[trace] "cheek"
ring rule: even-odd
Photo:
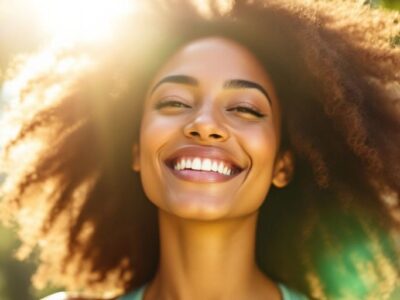
[[[175,118],[168,117],[164,117],[154,112],[145,112],[142,121],[140,133],[140,138],[141,148],[145,154],[150,154],[148,155],[153,156],[155,151],[159,151],[161,147],[173,138],[173,136],[180,132],[180,121]]]
[[[160,179],[161,165],[160,152],[165,144],[170,138],[173,133],[173,130],[170,124],[166,124],[165,120],[156,117],[151,114],[145,114],[143,118],[140,133],[140,140],[139,144],[140,150],[140,174],[143,188],[148,198],[154,203],[158,202],[159,194],[160,189],[154,187],[160,187],[162,183]]]
[[[253,179],[261,186],[265,187],[261,193],[264,193],[263,198],[265,198],[265,195],[268,191],[272,181],[273,177],[276,156],[277,154],[277,136],[273,126],[268,126],[266,129],[259,132],[254,131],[253,134],[254,135],[247,145],[247,148],[251,156],[252,160],[252,167],[253,175],[257,178]]]
[[[241,197],[247,200],[242,202],[239,209],[242,211],[254,211],[259,208],[264,201],[270,188],[273,178],[274,164],[277,152],[277,136],[273,126],[269,124],[269,126],[260,127],[242,131],[241,138],[241,144],[243,149],[247,154],[251,161],[250,171],[246,179],[246,183],[241,191]]]
[[[250,126],[244,127],[243,125],[240,131],[240,142],[244,150],[250,158],[251,160],[252,167],[261,170],[271,169],[274,162],[277,151],[278,136],[274,124],[271,122],[267,122],[261,126]]]
[[[165,149],[179,139],[182,131],[182,120],[179,118],[164,117],[154,112],[145,112],[143,116],[140,133],[140,140],[139,144],[140,150],[140,174],[143,188],[148,199],[158,207],[166,209],[166,204],[164,200],[166,192],[168,189],[168,183],[165,179],[164,173],[163,158],[162,154],[165,153]]]
[[[168,130],[168,127],[162,125],[158,119],[145,115],[142,121],[140,133],[140,151],[141,165],[141,169],[142,175],[148,171],[149,167],[155,164],[155,158],[158,148],[163,144],[162,140],[165,135],[164,130]]]
[[[277,146],[275,134],[272,132],[264,132],[264,135],[257,135],[257,136],[253,133],[256,136],[249,141],[247,145],[247,149],[251,155],[253,167],[258,170],[263,171],[272,171],[274,163],[277,150]]]

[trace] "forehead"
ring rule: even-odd
[[[164,78],[169,76],[182,75],[193,77],[196,81],[203,94],[213,97],[217,93],[223,88],[225,82],[232,80],[242,80],[254,82],[263,87],[269,94],[272,106],[272,118],[274,124],[279,131],[281,120],[281,114],[280,107],[275,88],[268,74],[263,65],[251,51],[236,41],[223,37],[207,37],[201,39],[195,40],[186,44],[168,59],[158,72],[154,78],[151,87]]]
[[[207,37],[190,42],[177,51],[164,65],[155,77],[159,78],[167,75],[176,74],[183,74],[192,76],[204,81],[211,80],[214,82],[235,78],[254,80],[266,86],[271,88],[271,81],[267,73],[257,58],[245,47],[235,41],[221,37]]]
[[[273,109],[276,114],[276,121],[280,123],[280,109],[274,86],[267,72],[262,64],[252,52],[244,46],[233,40],[223,37],[206,37],[188,43],[171,56],[161,68],[156,75],[151,85],[152,86],[162,78],[173,75],[184,75],[194,77],[203,89],[209,91],[215,91],[221,89],[224,83],[228,80],[240,79],[254,82],[260,85],[267,91],[270,96]]]

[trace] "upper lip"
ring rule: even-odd
[[[165,159],[165,163],[171,168],[176,161],[176,160],[183,157],[187,158],[189,157],[194,158],[198,157],[199,158],[207,158],[212,160],[216,160],[223,161],[239,171],[242,171],[246,166],[235,157],[231,153],[224,149],[218,147],[212,146],[202,146],[191,145],[187,146],[184,146],[177,149],[170,155]]]

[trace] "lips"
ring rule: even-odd
[[[232,155],[225,150],[215,147],[193,146],[187,146],[177,150],[164,161],[166,165],[174,175],[183,180],[201,182],[220,182],[229,180],[243,171],[244,167],[232,157]]]

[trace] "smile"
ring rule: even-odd
[[[195,157],[197,158],[182,158],[178,160],[174,165],[174,169],[179,171],[180,170],[193,170],[211,172],[217,172],[217,173],[229,176],[233,173],[233,169],[230,165],[223,161],[213,160],[206,158],[201,158]]]
[[[209,183],[214,182],[222,182],[230,179],[242,172],[243,168],[241,167],[228,156],[223,150],[209,147],[186,147],[176,152],[168,159],[164,162],[175,176],[186,181],[203,182]]]

